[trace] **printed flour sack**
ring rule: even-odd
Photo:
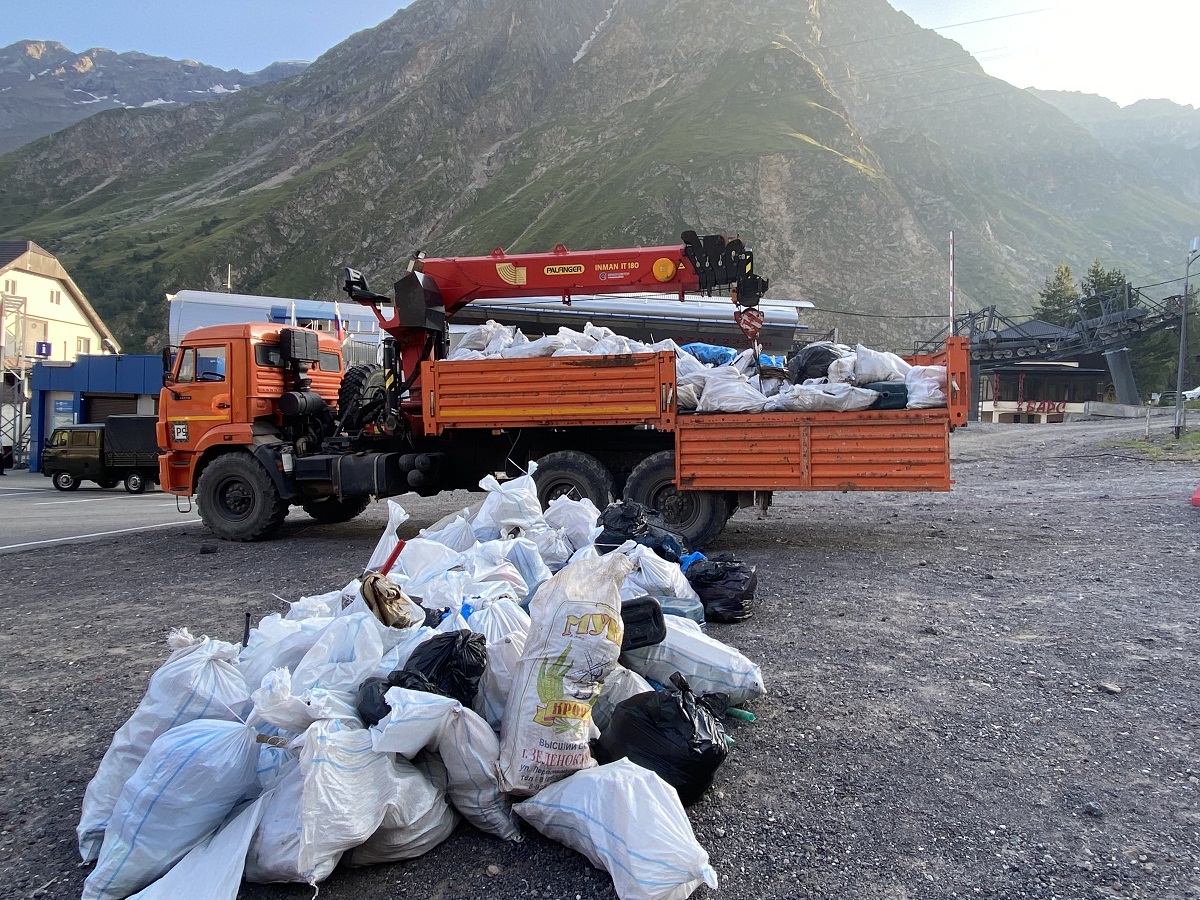
[[[502,790],[523,795],[533,794],[570,773],[593,765],[588,742],[592,730],[591,707],[620,653],[624,629],[621,613],[620,586],[635,565],[623,552],[570,563],[539,588],[530,604],[531,626],[509,695],[501,730],[500,783]]]

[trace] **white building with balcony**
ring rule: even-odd
[[[2,353],[3,388],[0,398],[0,447],[6,455],[12,454],[18,464],[24,461],[29,437],[29,379],[33,364],[38,361],[72,362],[80,355],[118,353],[120,348],[112,334],[56,257],[32,241],[0,241],[0,334],[3,338]]]

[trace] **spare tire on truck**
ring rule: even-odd
[[[354,431],[361,429],[368,422],[362,408],[376,399],[382,399],[384,388],[384,372],[381,366],[371,364],[353,365],[344,375],[338,392],[338,412],[339,422],[351,410],[350,416],[343,421],[343,428]]]
[[[675,484],[675,452],[668,450],[656,453],[642,460],[629,475],[624,488],[624,499],[635,501],[658,511],[669,529],[684,536],[690,548],[694,550],[702,549],[721,533],[727,520],[729,507],[726,492],[677,490]]]
[[[208,464],[201,475],[197,489],[197,500],[201,519],[212,532],[222,539],[245,542],[263,539],[278,530],[288,513],[288,503],[280,496],[273,480],[257,459],[245,452],[234,452],[220,456]]]

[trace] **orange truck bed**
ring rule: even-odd
[[[942,352],[908,358],[914,365],[946,364],[950,378],[949,407],[937,409],[810,413],[718,414],[676,413],[675,357],[668,352],[627,356],[445,361],[427,362],[422,369],[421,388],[425,435],[439,435],[448,429],[598,426],[647,426],[675,434],[676,482],[679,489],[737,491],[792,490],[948,491],[951,485],[949,431],[967,421],[968,345],[966,338],[950,338]]]

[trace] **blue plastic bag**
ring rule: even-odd
[[[696,342],[683,345],[682,349],[703,363],[715,366],[726,365],[732,362],[738,356],[737,351],[731,348]]]

